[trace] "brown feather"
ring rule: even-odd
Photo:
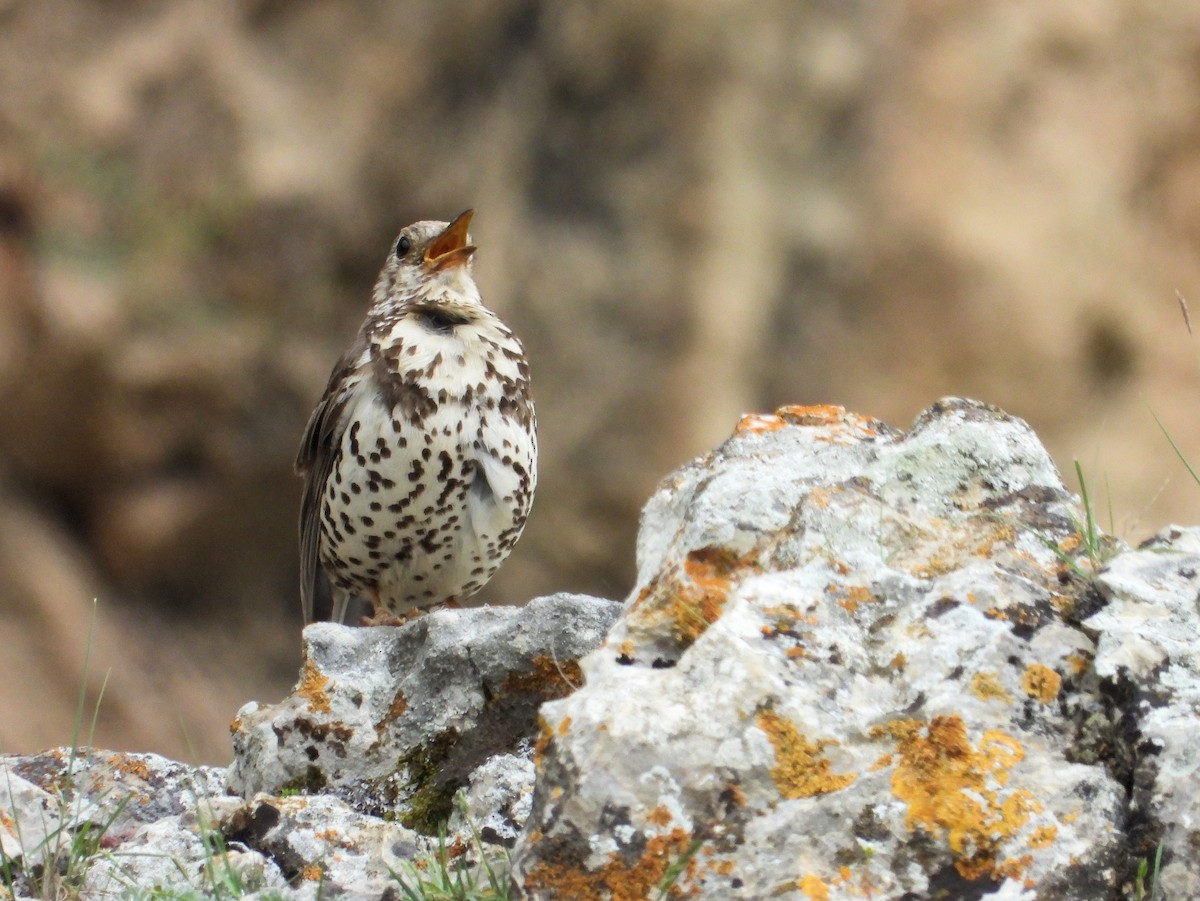
[[[334,465],[344,427],[343,414],[353,388],[363,376],[355,365],[366,345],[366,338],[360,333],[351,347],[334,368],[322,398],[308,420],[295,461],[295,471],[305,479],[300,512],[301,601],[304,624],[328,617],[331,611],[315,609],[317,596],[329,588],[319,558],[321,502],[323,492]]]

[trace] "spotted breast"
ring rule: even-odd
[[[420,221],[402,231],[376,284],[372,306],[353,345],[332,372],[325,394],[310,418],[297,459],[297,469],[306,479],[301,511],[302,598],[305,618],[343,619],[350,599],[357,595],[373,605],[372,623],[391,621],[416,609],[469,597],[483,587],[509,555],[526,522],[536,486],[537,440],[527,361],[520,340],[482,302],[470,268],[475,248],[467,233],[470,210],[450,223]],[[324,600],[321,583],[327,577],[332,591]]]

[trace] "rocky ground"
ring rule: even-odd
[[[831,401],[900,423],[940,394],[982,395],[1031,421],[1060,461],[1080,458],[1113,531],[1136,541],[1170,519],[1194,521],[1196,497],[1146,408],[1154,409],[1192,456],[1200,456],[1194,401],[1200,376],[1175,296],[1200,297],[1196,244],[1200,229],[1200,7],[1189,0],[1093,4],[693,2],[565,4],[533,0],[465,0],[443,15],[381,0],[340,8],[310,2],[0,0],[0,620],[11,652],[0,656],[0,748],[31,752],[69,739],[96,597],[88,707],[111,669],[96,735],[104,744],[226,764],[222,728],[244,697],[280,697],[292,679],[299,653],[294,520],[300,487],[289,471],[299,433],[331,365],[361,317],[370,284],[393,234],[406,221],[477,208],[478,272],[487,299],[518,329],[530,352],[542,426],[542,480],[529,531],[484,599],[509,603],[561,589],[620,597],[631,587],[637,511],[661,475],[715,443],[742,410]]]
[[[558,899],[1080,899],[1146,898],[1181,899],[1200,895],[1194,801],[1200,786],[1194,715],[1200,692],[1200,529],[1169,527],[1135,550],[1099,531],[1027,423],[981,403],[949,398],[925,410],[907,432],[836,407],[790,407],[742,419],[731,439],[664,479],[641,516],[637,583],[623,605],[577,594],[538,598],[523,609],[439,610],[404,626],[363,629],[321,624],[306,629],[304,665],[291,696],[278,705],[248,704],[233,721],[235,761],[228,770],[186,767],[155,756],[66,751],[0,760],[0,845],[16,895],[43,892],[49,872],[87,899],[132,892],[213,891],[214,879],[256,898],[399,897],[417,859],[426,869],[447,821],[452,858],[493,861],[511,898]],[[64,852],[78,835],[91,836],[90,853]]]

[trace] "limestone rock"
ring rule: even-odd
[[[193,768],[153,754],[126,754],[85,748],[73,753],[63,748],[33,756],[0,758],[0,844],[16,892],[41,897],[53,896],[60,889],[110,896],[129,886],[148,887],[189,884],[188,874],[200,875],[199,864],[212,855],[200,837],[199,823],[204,809],[224,798],[223,772],[212,768]],[[90,843],[95,845],[93,854],[82,853]],[[200,879],[189,883],[201,888]]]
[[[1102,688],[1094,635],[1078,622],[1090,599],[1081,515],[1029,426],[983,404],[951,398],[926,411],[907,434],[836,408],[785,408],[774,416],[746,417],[730,441],[666,479],[642,515],[638,583],[604,646],[583,660],[584,688],[545,707],[533,812],[514,856],[518,877],[531,899],[646,897],[677,869],[676,890],[695,898],[842,897],[1106,897],[1126,874],[1126,793],[1114,755],[1080,755],[1084,736],[1116,744],[1112,699]]]
[[[1200,542],[1200,529],[1169,527],[1134,550],[1115,558],[1096,581],[1108,604],[1082,624],[1098,636],[1094,667],[1113,696],[1121,698],[1123,714],[1118,723],[1131,771],[1132,794],[1129,812],[1131,848],[1135,855],[1149,860],[1161,843],[1164,863],[1157,883],[1167,898],[1200,898],[1200,862],[1190,850],[1200,846],[1200,821],[1197,817],[1197,800],[1200,796],[1200,745],[1197,741],[1197,712],[1200,708]]]
[[[160,758],[89,750],[0,759],[0,846],[18,896],[65,890],[86,898],[115,897],[132,888],[292,898],[405,896],[395,874],[438,843],[431,835],[443,819],[456,853],[470,833],[513,848],[513,882],[530,901],[661,898],[1086,899],[1136,897],[1136,867],[1162,849],[1161,898],[1200,897],[1195,799],[1200,793],[1200,755],[1193,735],[1200,698],[1200,530],[1170,527],[1134,551],[1096,532],[1028,426],[991,406],[951,398],[926,410],[907,433],[833,407],[795,408],[744,418],[731,440],[664,480],[642,516],[637,585],[625,605],[560,593],[526,607],[438,611],[399,628],[356,629],[320,623],[305,630],[305,665],[293,695],[272,708],[247,704],[234,724],[235,762],[228,772],[188,767]],[[96,853],[73,859],[63,848],[91,840]],[[466,799],[466,817],[449,802],[459,788]]]
[[[260,796],[222,820],[227,838],[272,862],[295,890],[294,897],[315,899],[335,892],[358,898],[380,898],[397,891],[396,873],[402,861],[411,860],[419,849],[428,849],[429,840],[398,824],[359,813],[337,798],[326,796],[276,798]]]
[[[486,608],[435,611],[402,626],[364,629],[321,623],[305,629],[305,657],[300,682],[281,704],[265,707],[252,702],[240,711],[233,726],[235,755],[229,778],[232,789],[243,796],[290,791],[333,793],[363,813],[398,816],[400,821],[431,835],[451,813],[455,791],[471,786],[470,797],[488,805],[475,811],[495,836],[511,843],[523,821],[512,819],[527,812],[532,775],[529,759],[536,734],[536,712],[541,702],[566,695],[580,684],[577,658],[597,647],[620,608],[616,603],[578,595],[562,594],[536,599],[524,608]]]

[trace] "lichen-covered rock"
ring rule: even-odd
[[[617,603],[578,595],[560,594],[534,600],[524,608],[484,608],[434,611],[400,627],[355,628],[318,623],[305,629],[305,653],[301,679],[292,694],[280,704],[264,707],[251,703],[239,712],[233,726],[235,759],[228,776],[232,790],[248,798],[257,793],[332,792],[360,812],[394,817],[407,826],[430,835],[451,815],[455,791],[472,786],[468,797],[489,806],[471,813],[487,823],[492,837],[511,843],[523,822],[510,819],[527,813],[537,709],[544,701],[565,696],[581,683],[577,658],[598,646],[620,609]]]
[[[210,805],[224,801],[224,772],[210,767],[193,768],[153,754],[130,754],[85,748],[73,752],[62,748],[31,756],[0,758],[0,846],[3,852],[5,880],[11,879],[16,892],[48,898],[62,892],[90,897],[116,897],[129,887],[188,886],[203,890],[203,862],[212,857],[212,846],[205,847],[200,823]],[[266,869],[264,861],[254,862],[259,873]]]
[[[948,399],[925,412],[907,434],[835,408],[790,408],[744,419],[733,439],[666,479],[642,516],[638,584],[603,647],[583,660],[584,688],[545,707],[533,812],[514,858],[518,878],[533,899],[641,899],[672,878],[677,896],[700,898],[842,898],[1109,897],[1129,871],[1125,832],[1127,807],[1112,697],[1103,690],[1093,635],[1078,622],[1098,601],[1086,578],[1094,554],[1113,550],[1080,534],[1081,514],[1041,445],[1025,423],[979,403]]]
[[[295,898],[400,896],[396,872],[419,852],[429,852],[437,842],[380,818],[362,814],[331,796],[243,799],[223,794],[225,772],[212,768],[193,768],[153,755],[87,750],[74,754],[62,749],[31,757],[0,759],[0,838],[5,866],[0,875],[20,896],[104,899],[161,892],[172,896],[231,897],[262,891],[269,897]]]
[[[638,584],[624,606],[569,594],[542,598],[524,608],[438,611],[400,628],[309,627],[302,676],[292,696],[275,707],[246,706],[235,723],[236,760],[228,774],[153,757],[87,750],[0,759],[0,848],[16,895],[117,897],[131,889],[290,898],[407,896],[395,874],[439,842],[430,836],[447,817],[452,850],[473,854],[470,838],[512,846],[515,884],[532,901],[662,898],[765,899],[1109,899],[1137,897],[1136,868],[1161,849],[1160,898],[1199,898],[1200,744],[1195,739],[1200,681],[1200,529],[1169,528],[1134,551],[1096,533],[1026,424],[980,403],[947,399],[925,412],[907,434],[836,408],[790,408],[744,419],[732,439],[664,481],[642,517]],[[466,817],[450,799],[462,788]]]
[[[264,856],[276,866],[296,892],[295,897],[312,899],[342,895],[354,898],[377,898],[389,896],[400,897],[396,875],[404,861],[410,861],[419,850],[429,850],[429,840],[398,824],[357,812],[336,797],[322,796],[278,798],[259,796],[222,819],[223,830],[228,839]]]
[[[1098,637],[1094,667],[1112,694],[1121,699],[1124,714],[1118,724],[1131,771],[1132,794],[1128,818],[1132,854],[1151,860],[1161,845],[1163,863],[1157,882],[1165,898],[1200,898],[1200,815],[1200,607],[1200,529],[1169,527],[1134,550],[1114,558],[1096,580],[1108,603],[1082,624]]]

